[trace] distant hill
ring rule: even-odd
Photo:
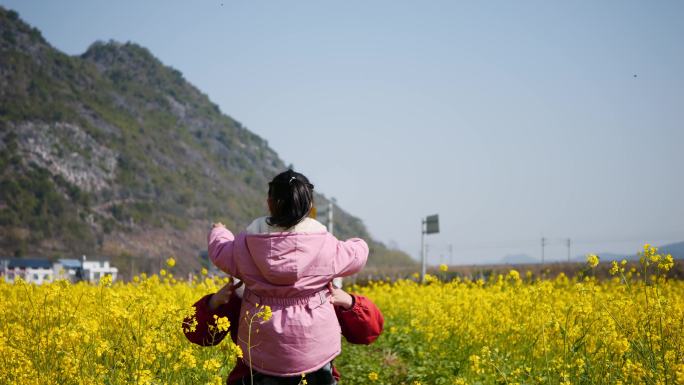
[[[680,242],[669,244],[659,247],[659,253],[664,254],[670,254],[676,259],[684,259],[684,241]]]
[[[684,259],[684,241],[675,243],[658,246],[658,253],[665,255],[670,254],[676,259]],[[628,260],[635,260],[639,259],[638,252],[642,250],[635,250],[634,254],[619,254],[610,252],[596,253],[602,261],[607,261],[627,259]],[[583,262],[586,261],[586,255],[578,255],[573,258],[573,261]]]
[[[133,43],[96,42],[81,56],[69,56],[51,47],[38,30],[24,23],[16,12],[0,7],[0,235],[0,254],[15,256],[73,257],[82,254],[108,257],[125,272],[158,268],[160,259],[173,255],[179,260],[177,271],[182,272],[200,268],[199,252],[206,248],[206,233],[211,220],[221,220],[231,229],[241,230],[255,217],[265,214],[265,195],[268,181],[277,173],[286,169],[286,165],[266,141],[220,110],[206,95],[184,79],[180,72],[163,64],[145,48]],[[359,236],[370,241],[372,252],[368,265],[403,265],[414,263],[405,253],[387,249],[384,245],[371,239],[362,221],[335,206],[335,230],[340,238]],[[317,193],[318,205],[327,205],[326,197]]]
[[[540,259],[526,254],[513,254],[511,255],[506,255],[499,260],[499,264],[504,265],[523,265],[528,264],[532,265],[541,263]],[[661,254],[670,254],[676,259],[684,259],[684,241],[675,243],[663,245],[658,247],[658,252]],[[596,253],[602,261],[610,261],[614,260],[618,261],[624,259],[631,260],[635,260],[639,258],[637,251],[636,249],[634,254],[621,254],[610,252],[602,252]],[[577,255],[571,258],[571,262],[575,262],[584,263],[586,260],[586,255]],[[566,261],[564,260],[552,260],[546,262],[553,263],[561,263]]]
[[[514,254],[512,255],[508,255],[504,256],[501,260],[501,264],[531,264],[540,263],[540,260],[538,258],[534,258],[526,254]]]
[[[627,255],[623,254],[619,254],[611,252],[599,252],[594,254],[599,256],[601,261],[617,260],[628,259],[634,259],[636,254]],[[585,255],[578,255],[573,258],[573,261],[581,262],[585,262],[588,256]]]

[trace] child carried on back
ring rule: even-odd
[[[348,276],[360,271],[367,261],[368,247],[365,241],[355,238],[340,242],[320,223],[308,215],[313,206],[313,186],[303,174],[289,170],[276,176],[269,184],[267,204],[271,215],[255,219],[244,231],[235,236],[221,224],[215,224],[209,235],[208,253],[211,260],[221,270],[245,282],[245,291],[242,304],[238,340],[246,361],[249,351],[252,369],[264,374],[283,377],[300,375],[318,370],[330,363],[341,351],[340,327],[330,299],[329,284],[334,278]],[[270,306],[273,318],[258,326],[259,332],[248,337],[247,312],[252,315],[259,311],[256,304]]]

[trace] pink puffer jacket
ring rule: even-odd
[[[248,234],[243,232],[234,237],[230,231],[222,227],[216,227],[209,234],[208,254],[212,262],[223,271],[244,281],[246,289],[241,311],[238,340],[247,364],[250,352],[253,369],[262,373],[279,376],[296,376],[319,369],[338,355],[341,348],[341,331],[333,306],[329,301],[328,284],[333,278],[351,275],[361,270],[367,261],[368,247],[365,241],[355,238],[341,242],[328,232],[305,233],[301,232],[278,232],[266,234]],[[254,314],[258,311],[255,307],[256,303],[271,306],[272,319],[262,324],[252,324],[251,349],[247,347],[248,329],[245,313]]]

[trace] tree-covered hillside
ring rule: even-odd
[[[0,253],[7,255],[28,256],[71,257],[83,254],[109,257],[125,269],[141,271],[156,266],[160,259],[175,254],[183,271],[199,268],[198,252],[205,248],[206,229],[212,220],[220,220],[236,230],[242,228],[254,217],[265,214],[265,193],[268,180],[287,166],[264,140],[221,111],[207,96],[184,79],[179,71],[164,65],[146,49],[133,43],[96,42],[82,56],[68,56],[50,46],[38,30],[25,24],[14,11],[0,8],[0,234]],[[362,221],[335,207],[336,232],[339,237],[359,236],[370,239]],[[373,252],[369,264],[404,264],[412,262],[405,253],[387,250],[382,244],[371,241]],[[316,195],[318,205],[328,204],[324,196]]]

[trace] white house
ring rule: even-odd
[[[58,259],[58,261],[53,264],[54,275],[55,279],[64,279],[68,280],[72,282],[80,281],[82,276],[82,262],[77,259]]]
[[[39,284],[48,283],[58,279],[65,279],[75,282],[83,280],[93,283],[98,283],[101,277],[108,275],[112,276],[112,281],[116,280],[118,272],[117,268],[110,265],[109,261],[88,260],[83,255],[82,260],[74,259],[60,259],[53,263],[46,259],[30,259],[16,258],[0,260],[0,279],[4,279],[7,283],[14,283],[18,277],[29,283]]]
[[[83,280],[95,283],[99,282],[100,278],[106,275],[111,275],[113,281],[115,281],[117,277],[118,271],[117,267],[110,266],[109,261],[103,261],[87,260],[85,256],[83,256],[82,263],[82,278]]]
[[[14,259],[3,260],[1,265],[2,267],[2,274],[5,281],[10,283],[14,283],[16,278],[20,278],[29,283],[41,284],[44,283],[52,282],[54,276],[54,272],[52,264],[48,259],[26,259],[12,258]]]

